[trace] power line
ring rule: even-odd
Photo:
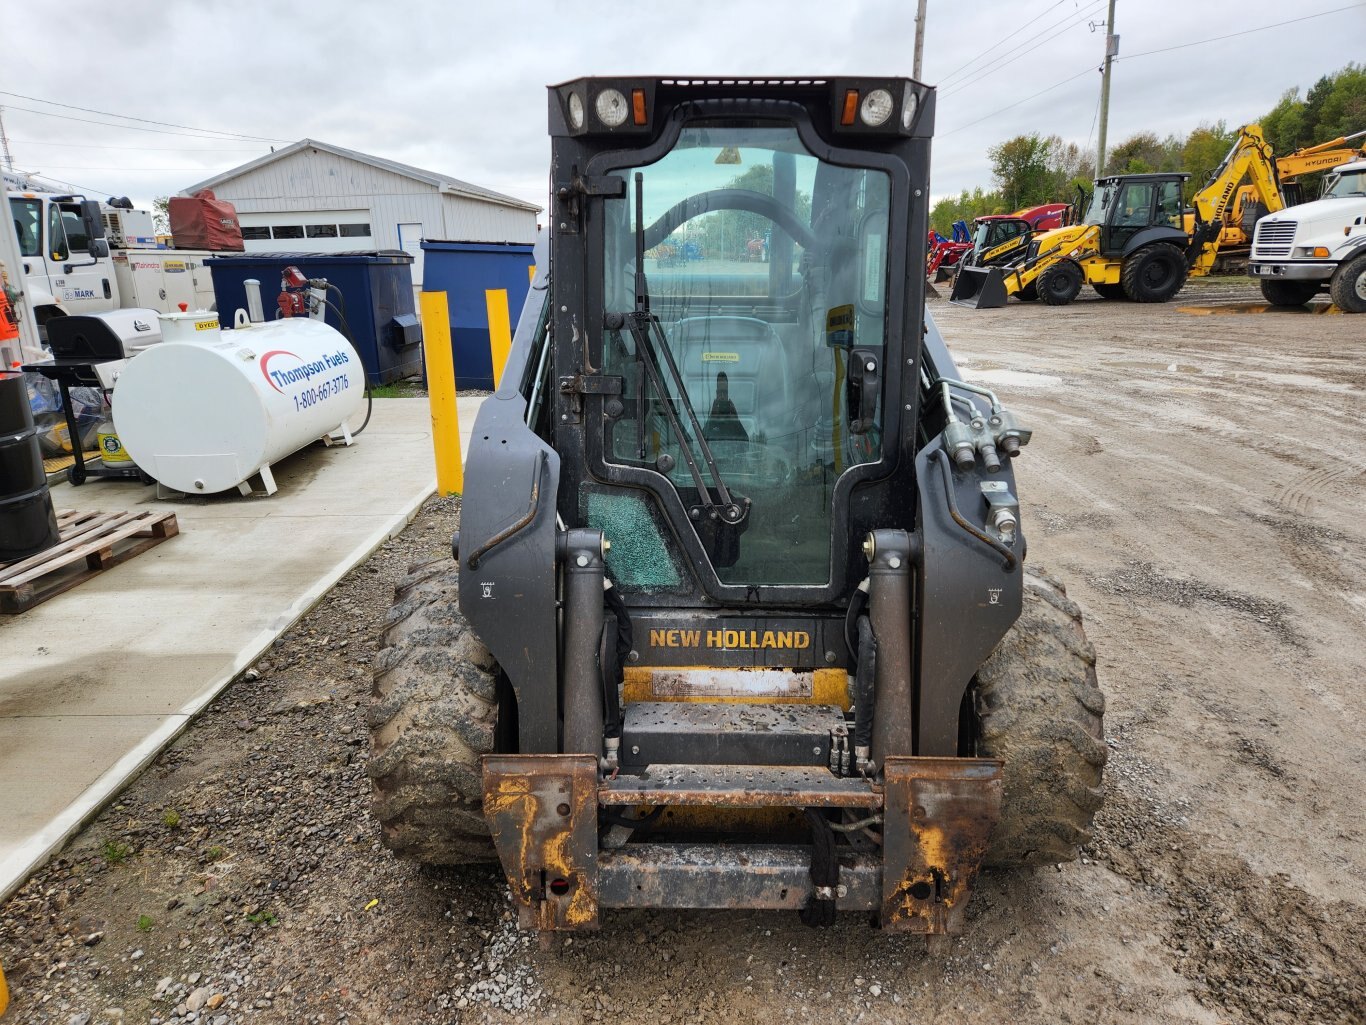
[[[964,130],[1047,93],[1087,74],[1094,73],[1095,69],[1092,65],[1083,70],[1050,86],[966,124],[945,132],[938,133],[937,137],[943,137]]]
[[[208,167],[131,167],[127,165],[49,165],[44,166],[56,170],[93,170],[116,171],[132,174],[147,172],[162,172],[177,171],[202,173],[212,169]]]
[[[149,146],[115,146],[85,142],[79,143],[56,142],[35,140],[18,140],[10,139],[12,143],[21,145],[110,150],[151,151],[194,153],[226,153],[259,152],[259,147],[224,148],[155,147]]]
[[[103,189],[45,175],[39,172],[33,172],[15,171],[14,173],[30,179],[39,179],[54,184],[72,188],[89,194],[100,194],[108,196],[118,194],[113,190]]]
[[[952,95],[991,76],[1019,60],[1038,55],[1032,50],[1023,50],[1019,54],[1001,63],[985,68],[980,68],[966,79],[954,85],[945,95]],[[1025,40],[1021,41],[1021,46],[1052,32],[1078,15],[1082,18],[1099,11],[1106,0],[1097,0],[1088,7],[1070,14],[1060,22],[1055,23]]]
[[[131,125],[119,125],[103,121],[99,121],[46,111],[35,110],[6,104],[6,110],[13,111],[20,111],[50,117],[90,124],[121,130],[131,130],[188,137],[202,139],[209,141],[227,141],[213,136],[203,135],[192,135],[186,132],[173,131],[168,129],[147,128]],[[286,140],[271,140],[283,143]]]
[[[1133,59],[1232,38],[1313,19],[1365,6],[1365,3],[1356,3],[1341,7],[1280,22],[1209,38],[1133,54],[1118,56],[1114,60]]]
[[[193,132],[200,132],[260,142],[289,142],[289,140],[257,136],[221,130],[208,129],[165,122],[97,110],[7,91],[0,89],[0,94],[57,107],[126,120],[136,121],[144,124],[159,125],[166,128],[175,128]]]
[[[942,78],[936,85],[941,88],[946,85],[963,70],[981,60],[988,54],[1037,21],[1055,7],[1060,5],[1066,0],[1057,0],[1036,17],[1032,18],[1019,28],[1014,30],[995,44],[982,51],[963,65]]]

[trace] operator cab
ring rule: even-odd
[[[1083,223],[1101,226],[1101,255],[1121,255],[1132,238],[1145,228],[1159,227],[1183,228],[1183,208],[1182,189],[1189,174],[1127,175],[1098,179]]]
[[[564,519],[637,540],[607,560],[625,592],[676,594],[694,589],[715,599],[748,597],[765,587],[775,600],[829,600],[847,591],[854,542],[872,523],[850,525],[850,506],[868,502],[903,458],[897,436],[914,430],[913,406],[886,398],[904,387],[914,395],[922,296],[904,288],[909,264],[924,255],[910,240],[925,238],[923,203],[911,207],[913,154],[929,145],[920,128],[922,86],[906,80],[753,84],[753,99],[735,100],[733,83],[708,83],[650,80],[638,86],[590,78],[556,87],[563,127],[553,131],[558,195],[584,219],[582,233],[559,224],[553,240],[557,294],[582,295],[581,308],[557,309],[553,331],[583,334],[583,362],[609,381],[610,394],[583,397],[583,445],[555,446],[585,460],[569,472],[582,482]],[[565,421],[545,420],[541,429],[567,430]],[[889,366],[898,368],[895,391],[886,380]],[[586,370],[566,365],[560,378]]]

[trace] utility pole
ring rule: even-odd
[[[0,106],[0,153],[3,157],[4,166],[6,171],[13,172],[13,161],[9,146],[9,141],[5,130],[3,116],[4,110],[3,106]]]
[[[1105,23],[1106,35],[1106,46],[1099,117],[1098,148],[1096,171],[1097,177],[1103,175],[1106,155],[1106,143],[1112,62],[1118,51],[1119,37],[1114,31],[1116,0],[1109,0],[1107,19]]]
[[[913,70],[912,77],[919,82],[921,77],[925,24],[927,0],[919,0],[915,22],[915,32]]]

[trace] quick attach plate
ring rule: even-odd
[[[597,832],[598,780],[596,759],[588,755],[490,755],[483,756],[483,809],[523,927],[541,930],[596,929],[598,924]]]
[[[992,759],[887,756],[884,768],[885,797],[881,925],[887,930],[933,935],[960,932],[967,900],[1000,813],[1003,761]]]

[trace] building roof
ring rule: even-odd
[[[363,163],[431,185],[440,192],[538,213],[542,208],[535,204],[509,196],[454,178],[394,161],[312,139],[305,138],[184,189],[182,195],[190,195],[204,188],[214,188],[225,182],[308,148],[316,149]]]

